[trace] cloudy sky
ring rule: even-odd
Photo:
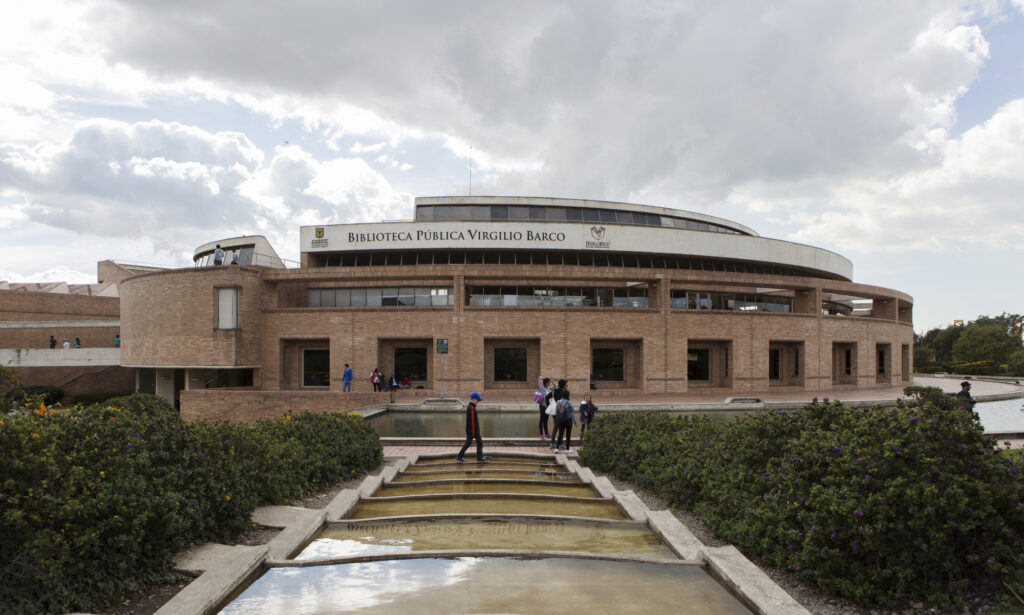
[[[767,236],[835,250],[854,261],[854,281],[898,289],[914,296],[917,331],[983,315],[1024,310],[1024,1],[689,1],[356,2],[295,0],[287,3],[235,1],[0,1],[0,280],[94,282],[97,260],[187,267],[195,246],[239,234],[265,234],[283,257],[297,260],[300,224],[362,222],[410,218],[413,197],[467,194],[472,167],[472,194],[559,196],[636,202],[708,213],[740,222]]]

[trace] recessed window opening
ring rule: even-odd
[[[622,348],[594,348],[592,351],[592,371],[595,382],[625,382],[625,350]]]
[[[216,289],[217,319],[216,329],[239,329],[238,308],[238,303],[239,289],[235,287],[229,288],[220,288]]]
[[[400,380],[407,378],[414,381],[423,381],[427,380],[427,349],[422,347],[414,347],[410,348],[395,348],[394,355],[394,363],[395,377]]]
[[[329,349],[323,348],[312,349],[308,348],[302,350],[302,379],[303,387],[310,388],[328,388],[330,380],[330,356]]]
[[[495,382],[527,382],[527,349],[523,347],[500,347],[494,349],[493,364],[493,377]]]
[[[688,372],[687,376],[690,381],[707,382],[711,380],[710,350],[706,348],[698,348],[688,350]]]

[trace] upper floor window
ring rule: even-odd
[[[450,287],[378,287],[374,288],[309,288],[308,307],[368,307],[391,306],[447,306],[453,304],[454,295]]]
[[[239,288],[236,287],[216,288],[216,329],[239,329],[239,323],[238,306]]]
[[[793,312],[793,297],[770,295],[759,293],[730,293],[677,290],[671,290],[670,303],[671,307],[676,309],[709,310],[765,311],[778,312]]]

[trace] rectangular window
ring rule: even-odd
[[[883,375],[885,374],[886,370],[885,353],[885,349],[878,349],[877,353],[878,357],[877,370],[878,368],[878,374]]]
[[[793,376],[800,376],[800,348],[794,348],[793,351],[794,363],[794,367]]]
[[[441,306],[452,305],[452,296],[449,289],[445,288],[431,288],[431,306]]]
[[[527,382],[527,349],[523,347],[494,348],[494,382]]]
[[[382,305],[382,288],[366,288],[366,305],[369,307],[378,307]]]
[[[218,288],[216,297],[217,301],[217,329],[239,329],[238,312],[238,288]]]
[[[625,382],[624,369],[624,349],[620,348],[594,348],[592,351],[592,371],[595,381],[618,382]]]
[[[846,349],[844,352],[845,359],[844,362],[844,374],[848,376],[852,375],[852,350]]]
[[[303,349],[302,354],[302,359],[303,387],[308,387],[325,388],[329,387],[330,371],[330,356],[329,349],[322,348],[320,349]]]
[[[774,380],[776,381],[781,379],[781,368],[782,354],[781,349],[775,348],[769,350],[769,380]]]
[[[394,377],[400,381],[406,378],[413,381],[427,381],[427,349],[423,347],[413,347],[411,348],[395,348],[394,355]]]
[[[351,303],[351,307],[366,307],[366,289],[351,289],[350,292]]]
[[[710,349],[704,348],[702,349],[692,349],[688,351],[688,380],[695,381],[707,382],[711,380]]]

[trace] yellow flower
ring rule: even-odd
[[[31,435],[32,438],[36,438],[37,439],[40,437],[38,433],[34,433],[34,431]]]
[[[225,496],[226,501],[230,501],[231,497],[232,496],[229,495]]]
[[[111,416],[109,419],[110,421],[114,421],[115,419],[115,417]]]
[[[4,425],[5,424],[3,420],[1,418],[0,420],[0,425]]]
[[[46,407],[45,404],[41,404],[40,409],[40,410],[45,412],[46,411]]]

